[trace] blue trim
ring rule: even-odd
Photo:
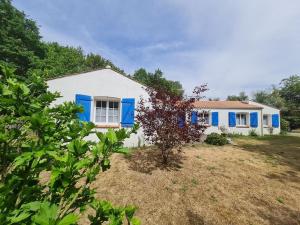
[[[228,115],[229,127],[235,127],[236,125],[236,113],[234,112],[229,112]]]
[[[218,119],[218,112],[213,112],[211,113],[212,117],[212,126],[218,126],[219,122]]]
[[[75,97],[75,103],[78,105],[82,106],[83,110],[83,112],[77,114],[80,120],[83,121],[90,121],[91,113],[91,105],[92,97],[90,96],[78,94],[76,94]]]
[[[251,112],[250,115],[250,126],[254,128],[257,128],[258,126],[258,113],[256,112]]]
[[[272,117],[272,127],[277,128],[279,127],[279,114],[273,114]]]
[[[122,102],[122,118],[121,123],[122,127],[133,127],[134,123],[134,119],[135,103],[135,99],[133,98],[123,98],[121,104]]]
[[[198,121],[198,112],[196,111],[192,111],[191,118],[191,124],[196,125]]]

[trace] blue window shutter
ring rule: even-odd
[[[76,94],[75,97],[75,103],[83,107],[83,111],[82,113],[78,113],[78,116],[81,121],[90,121],[91,113],[91,103],[92,99],[91,96],[83,95],[80,94]]]
[[[218,112],[213,112],[211,113],[212,117],[212,126],[218,126]]]
[[[235,127],[236,125],[236,113],[234,112],[229,112],[228,115],[229,123],[229,127]]]
[[[183,128],[185,124],[185,116],[183,115],[181,116],[179,116],[178,119],[178,124],[179,128]]]
[[[197,122],[198,118],[198,117],[197,113],[198,115],[197,111],[192,111],[191,118],[191,124],[193,124],[193,125],[197,124],[198,120]]]
[[[279,114],[273,114],[272,117],[272,127],[278,128],[279,126]]]
[[[121,123],[122,127],[133,127],[134,123],[134,119],[135,103],[135,99],[133,98],[125,98],[123,99],[122,100],[122,116]]]
[[[250,114],[250,126],[256,128],[258,127],[258,113],[257,112],[253,112],[251,113]]]

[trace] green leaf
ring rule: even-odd
[[[68,215],[64,217],[61,221],[59,221],[58,225],[68,225],[75,224],[79,218],[78,215],[72,214],[68,214]]]
[[[115,131],[111,129],[109,129],[107,133],[106,134],[106,135],[108,139],[111,143],[112,144],[116,143],[118,141]]]
[[[59,177],[61,173],[61,171],[57,169],[52,169],[51,174],[50,181],[50,185],[52,188],[54,184]]]
[[[129,153],[129,149],[126,147],[123,147],[119,148],[114,151],[115,153],[128,154]]]
[[[31,216],[31,213],[26,211],[22,212],[17,216],[11,217],[10,216],[9,221],[12,223],[18,223],[26,219]]]
[[[39,212],[33,218],[33,222],[39,225],[54,225],[56,220],[57,212],[58,207],[56,205],[52,205],[48,202],[43,202],[41,205]]]
[[[140,225],[141,224],[140,220],[135,217],[133,217],[130,221],[131,224],[134,225]]]

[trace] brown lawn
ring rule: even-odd
[[[275,136],[256,139],[246,137],[234,139],[236,146],[230,145],[222,147],[203,145],[186,146],[180,156],[171,158],[171,164],[165,168],[159,163],[158,152],[152,148],[135,150],[128,156],[116,155],[112,156],[112,168],[99,176],[94,184],[99,198],[109,200],[118,205],[134,204],[138,207],[136,216],[140,218],[142,224],[150,225],[189,224],[196,225],[209,224],[252,224],[289,225],[300,224],[300,137],[290,136]],[[85,225],[85,218],[81,221]]]

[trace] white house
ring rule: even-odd
[[[100,70],[85,73],[66,76],[47,81],[50,91],[57,91],[61,93],[62,97],[56,100],[55,104],[59,104],[65,101],[73,101],[83,106],[84,112],[79,115],[79,118],[84,121],[93,121],[99,131],[104,131],[110,128],[133,127],[135,116],[135,109],[140,98],[148,99],[148,95],[143,85],[133,80],[110,69],[102,69]],[[198,111],[200,116],[205,120],[207,128],[206,133],[216,132],[220,133],[225,129],[232,133],[237,133],[247,135],[251,130],[255,130],[256,134],[262,135],[271,133],[276,134],[280,133],[279,114],[279,110],[260,104],[253,102],[225,101],[199,101],[195,103],[195,111],[192,116],[192,121],[195,122],[199,117],[194,114]],[[130,147],[137,146],[141,146],[145,144],[142,130],[140,129],[136,135],[132,135],[124,144]],[[92,136],[91,139],[96,140],[96,136]],[[204,109],[206,113],[202,113]]]
[[[250,131],[255,131],[255,133],[259,135],[274,134],[280,134],[280,110],[261,104],[251,101],[198,101],[194,103],[196,111],[200,114],[200,119],[206,124],[207,128],[205,132],[208,134],[214,132],[221,133],[223,129],[230,133],[248,135]],[[196,118],[196,116],[192,114],[192,120]]]
[[[59,104],[65,101],[74,101],[78,104],[82,105],[85,112],[79,115],[80,119],[84,121],[93,121],[99,131],[104,131],[110,128],[119,128],[123,127],[127,128],[132,127],[134,123],[135,109],[140,98],[148,99],[148,95],[143,85],[133,80],[110,69],[103,69],[95,71],[80,74],[70,75],[47,81],[50,91],[59,91],[62,97],[56,100],[55,104]],[[142,131],[140,129],[137,134],[132,136],[126,140],[125,145],[131,147],[144,145],[144,140]],[[94,136],[90,139],[97,140],[97,136]]]

